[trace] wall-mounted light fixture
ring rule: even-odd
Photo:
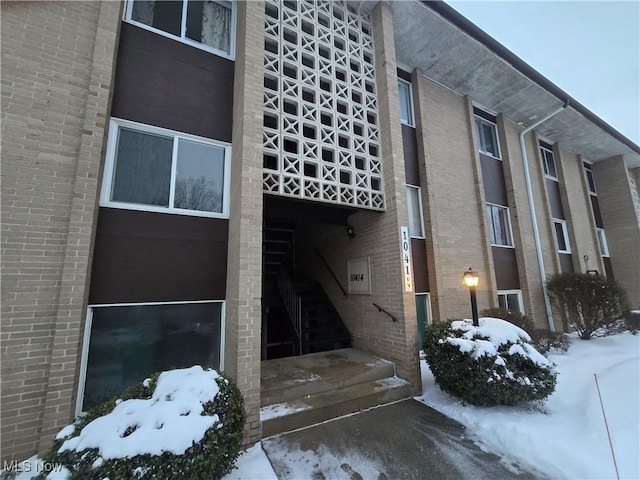
[[[348,236],[349,240],[351,240],[356,237],[356,233],[354,227],[350,225],[347,225],[346,232]]]
[[[465,285],[469,288],[470,292],[471,303],[472,311],[472,320],[474,326],[479,326],[477,306],[476,292],[476,288],[479,282],[479,277],[477,272],[472,270],[471,266],[463,275],[463,281]]]

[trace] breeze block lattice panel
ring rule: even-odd
[[[369,15],[340,2],[304,1],[267,1],[265,5],[264,150],[263,191],[272,194],[375,210],[384,210],[383,182],[380,156],[378,117],[372,32]]]

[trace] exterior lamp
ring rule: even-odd
[[[472,320],[474,326],[479,326],[477,306],[476,293],[476,288],[479,282],[479,277],[477,272],[472,270],[470,266],[469,270],[465,271],[463,275],[463,280],[464,284],[468,287],[470,291],[470,295],[472,312]]]

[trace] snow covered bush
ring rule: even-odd
[[[505,320],[523,329],[530,337],[535,348],[539,353],[546,354],[551,351],[559,353],[564,353],[568,351],[570,344],[570,340],[567,334],[556,332],[552,332],[547,329],[535,328],[534,321],[529,317],[520,313],[500,308],[489,308],[480,312],[480,316],[497,318]]]
[[[551,363],[532,346],[530,336],[522,329],[502,319],[484,317],[479,319],[479,327],[474,327],[469,319],[435,323],[426,327],[424,350],[426,358],[436,382],[442,390],[470,404],[483,406],[502,405],[516,405],[524,402],[544,399],[554,391],[556,382],[556,374]]]
[[[59,432],[49,453],[45,456],[44,461],[63,465],[68,471],[71,479],[105,479],[113,480],[146,479],[219,479],[231,471],[240,452],[245,415],[243,401],[239,390],[229,379],[212,369],[204,370],[199,365],[190,368],[173,370],[154,375],[145,381],[126,390],[120,398],[107,401],[91,410],[83,417]]]
[[[581,339],[588,340],[596,336],[605,336],[620,331],[625,322],[620,320],[627,316],[628,310],[625,291],[616,282],[599,275],[592,275],[580,273],[565,273],[552,276],[547,283],[547,289],[552,300],[556,306],[565,316],[570,326],[577,331]]]

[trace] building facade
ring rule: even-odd
[[[480,274],[479,309],[499,306],[528,314],[540,328],[564,329],[544,290],[545,278],[556,273],[593,271],[615,279],[626,289],[632,307],[640,307],[640,149],[454,11],[440,2],[217,1],[183,2],[2,2],[2,459],[22,459],[47,449],[54,435],[82,411],[158,370],[198,363],[224,370],[236,380],[247,405],[246,444],[260,440],[260,365],[263,360],[351,346],[395,362],[397,374],[419,392],[419,324],[469,316],[468,293],[460,279],[470,266]],[[303,289],[313,281],[340,321],[304,332],[289,320]]]

